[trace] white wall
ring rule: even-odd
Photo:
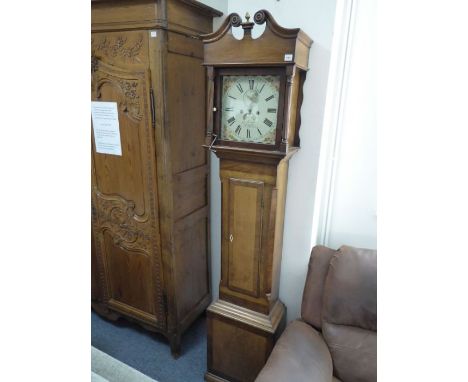
[[[221,236],[221,215],[220,211],[221,201],[221,189],[219,175],[219,161],[214,154],[211,155],[210,191],[210,218],[211,262],[211,285],[213,300],[217,300],[219,293],[219,286],[221,270],[221,254],[220,250]],[[199,0],[199,1],[220,11],[223,12],[223,16],[214,18],[213,21],[213,30],[217,30],[229,13],[228,6],[228,0]]]
[[[252,17],[257,10],[268,9],[280,25],[292,28],[301,27],[314,41],[310,52],[309,63],[310,68],[304,87],[304,100],[302,108],[301,149],[291,160],[290,164],[285,223],[283,254],[280,287],[280,298],[286,304],[288,311],[288,321],[300,315],[300,306],[309,255],[312,245],[312,223],[321,138],[332,37],[335,8],[335,0],[233,0],[228,2],[228,13],[235,12],[243,17],[248,10]],[[221,202],[219,172],[219,161],[212,153],[211,168],[211,218],[212,274],[213,296],[216,300],[220,276],[220,208]]]
[[[343,9],[343,24],[348,24],[335,36],[329,92],[328,92],[320,168],[320,172],[323,177],[320,188],[322,194],[316,210],[320,209],[320,216],[313,224],[317,224],[318,242],[333,248],[337,248],[344,244],[375,249],[377,245],[376,225],[377,144],[375,75],[374,68],[376,4],[371,0],[347,0],[348,9]],[[341,23],[338,11],[337,24]],[[341,57],[337,57],[341,52],[346,53]],[[338,61],[337,67],[332,66]]]
[[[220,11],[223,12],[223,16],[214,18],[213,21],[213,30],[216,30],[221,24],[223,20],[224,20],[228,13],[228,0],[198,0],[202,3],[203,3]]]

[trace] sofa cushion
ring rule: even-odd
[[[258,376],[255,382],[288,381],[303,381],[326,382],[332,382],[332,360],[328,348],[319,332],[303,321],[296,320],[289,324],[277,342],[266,364]]]
[[[346,246],[342,246],[336,253],[331,260],[329,269],[325,285],[322,312],[322,321],[335,324],[352,326],[375,331],[377,330],[377,258],[375,250],[361,249]]]
[[[324,323],[323,328],[323,335],[331,353],[333,361],[334,374],[343,381],[348,382],[377,382],[377,336],[376,332],[354,327]]]
[[[342,246],[331,260],[324,291],[322,314],[322,333],[332,355],[335,376],[346,382],[376,382],[376,377],[377,299],[376,270],[377,264],[376,251]]]
[[[322,324],[322,314],[323,292],[330,261],[336,251],[323,246],[315,246],[312,251],[309,262],[308,271],[302,299],[301,314],[302,319],[316,328],[321,330]]]

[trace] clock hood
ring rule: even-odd
[[[250,16],[246,14],[246,21],[242,23],[241,18],[237,13],[231,13],[217,31],[209,34],[201,35],[204,46],[204,65],[211,66],[280,66],[295,65],[304,70],[308,70],[308,62],[309,50],[313,40],[299,28],[290,29],[280,26],[267,10],[258,10],[254,16],[254,22],[249,22]],[[265,32],[256,39],[252,39],[251,31],[255,24],[261,25],[266,23]],[[232,27],[242,27],[244,31],[243,39],[239,40],[232,35]]]

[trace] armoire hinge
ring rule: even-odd
[[[150,90],[150,99],[151,117],[151,123],[154,130],[155,127],[155,114],[154,97],[154,93],[152,87]]]
[[[163,304],[165,312],[169,311],[168,310],[167,301],[167,297],[166,293],[163,293],[162,297],[163,299]]]

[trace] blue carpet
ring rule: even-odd
[[[182,337],[181,355],[176,361],[171,355],[168,341],[161,335],[144,330],[136,324],[121,319],[116,322],[109,321],[101,317],[92,311],[91,316],[92,329],[91,338],[92,346],[127,364],[159,382],[203,382],[207,364],[206,341],[206,321],[204,315],[195,321]]]

